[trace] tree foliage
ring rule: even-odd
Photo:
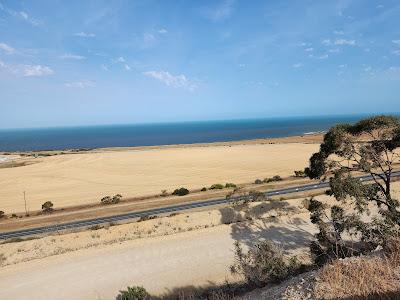
[[[50,201],[46,201],[46,202],[42,204],[42,211],[48,213],[53,211],[53,206],[54,206],[52,202]]]
[[[134,286],[132,287],[127,287],[127,290],[121,291],[120,290],[120,294],[117,297],[118,300],[142,300],[149,299],[149,295],[145,288],[138,286]]]
[[[311,213],[311,221],[320,227],[316,242],[310,246],[317,262],[321,263],[333,257],[343,257],[367,251],[383,243],[386,236],[398,232],[400,224],[400,209],[399,202],[392,197],[392,188],[394,164],[400,162],[400,158],[396,149],[400,147],[400,122],[397,117],[389,116],[377,116],[362,120],[353,125],[347,124],[338,125],[330,129],[325,135],[319,151],[311,156],[309,167],[305,169],[306,175],[313,179],[329,180],[330,188],[329,194],[336,198],[338,204],[331,207],[329,213],[323,204],[313,198],[310,202],[309,209]],[[344,233],[356,236],[361,240],[362,247],[356,247],[343,240]],[[366,217],[374,207],[380,213],[366,221]],[[355,177],[355,172],[370,176],[366,178]],[[348,205],[345,212],[343,205]]]

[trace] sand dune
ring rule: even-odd
[[[289,144],[259,144],[189,147],[161,147],[157,149],[142,149],[138,150],[126,149],[115,151],[104,150],[79,154],[71,154],[37,158],[37,163],[21,167],[0,169],[0,209],[8,213],[24,211],[23,191],[26,191],[28,206],[29,210],[38,210],[45,201],[52,201],[56,207],[60,207],[91,203],[97,203],[104,195],[111,195],[119,193],[126,197],[157,194],[164,189],[170,191],[178,187],[199,188],[220,182],[244,183],[253,181],[257,178],[263,178],[275,175],[285,176],[293,174],[294,170],[301,169],[305,167],[311,154],[319,149],[317,144],[287,143]]]

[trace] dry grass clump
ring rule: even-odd
[[[400,299],[400,239],[389,241],[381,255],[369,256],[334,261],[330,264],[322,268],[316,288],[316,294],[322,299]]]

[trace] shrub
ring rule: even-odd
[[[136,286],[132,287],[127,287],[127,290],[123,291],[120,291],[120,293],[117,297],[118,300],[141,300],[148,299],[149,297],[149,295],[145,288],[139,286]]]
[[[139,222],[145,221],[157,218],[157,216],[143,215],[145,216],[141,216],[138,221]]]
[[[167,190],[162,190],[160,195],[161,197],[165,197],[168,196]]]
[[[0,211],[0,219],[4,217],[5,217],[5,215],[4,211]]]
[[[262,184],[263,183],[260,179],[256,179],[254,183],[257,184]]]
[[[235,242],[235,262],[231,267],[231,273],[243,276],[247,283],[260,287],[264,286],[269,283],[276,283],[281,281],[296,273],[300,266],[296,257],[293,257],[288,260],[285,259],[280,249],[276,245],[269,241],[265,241],[256,245],[246,253],[244,253],[239,242]]]
[[[46,213],[52,212],[53,210],[53,203],[50,201],[46,201],[46,202],[42,204],[42,211]]]
[[[235,188],[238,186],[236,184],[232,183],[226,183],[225,186],[225,188]]]
[[[13,218],[17,218],[18,216],[14,213],[10,216]]]
[[[101,203],[107,205],[111,204],[115,204],[119,203],[122,197],[122,195],[118,194],[112,197],[112,198],[109,196],[104,197],[101,199]]]
[[[201,190],[202,192],[207,191],[207,188],[205,187],[204,186]]]
[[[282,177],[278,176],[280,175],[276,175],[271,178],[266,178],[262,181],[265,183],[267,183],[281,181],[283,180]]]
[[[294,176],[297,177],[306,177],[305,171],[303,170],[297,170],[299,171],[294,171]]]
[[[225,187],[221,184],[213,184],[210,188],[211,190],[218,189],[222,189]]]
[[[176,189],[174,190],[172,194],[173,195],[183,196],[189,194],[189,190],[185,188],[181,187],[182,188]]]
[[[283,180],[281,176],[277,175],[273,176],[272,180],[275,181],[282,181]]]

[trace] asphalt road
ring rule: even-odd
[[[98,225],[125,220],[143,217],[144,216],[150,216],[181,211],[195,208],[211,206],[225,204],[234,201],[235,197],[228,199],[225,198],[194,202],[187,204],[183,204],[163,207],[161,208],[140,211],[106,217],[102,217],[94,219],[47,226],[23,230],[0,233],[0,239],[19,238],[56,232],[68,229],[74,229],[91,226]],[[329,187],[329,183],[325,182],[321,183],[317,183],[269,191],[265,193],[267,197],[314,190]],[[371,176],[367,175],[359,177],[362,181],[368,181],[373,180]],[[391,173],[393,177],[400,177],[400,171]]]

